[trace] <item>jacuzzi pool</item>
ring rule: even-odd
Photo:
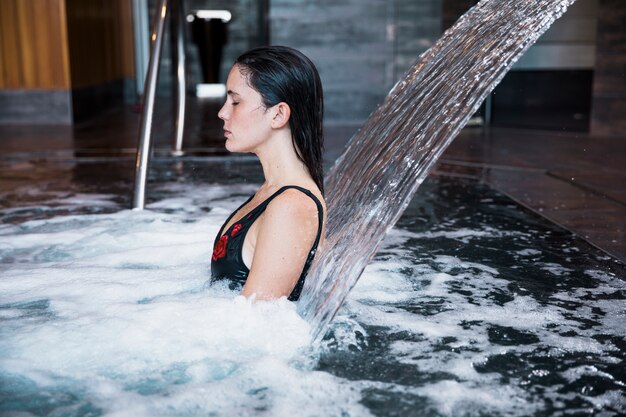
[[[472,178],[433,176],[425,183],[349,297],[320,346],[311,347],[307,326],[288,301],[251,305],[224,285],[208,285],[211,244],[226,215],[254,191],[260,175],[258,164],[246,159],[220,158],[157,159],[153,162],[147,212],[128,211],[131,160],[68,159],[55,162],[10,162],[2,167],[0,254],[0,415],[5,416],[368,416],[624,415],[626,405],[624,360],[626,352],[626,267],[578,238],[536,216]]]

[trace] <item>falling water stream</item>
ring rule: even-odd
[[[510,68],[523,54],[575,0],[483,0],[462,16],[438,41],[432,48],[422,54],[403,79],[394,86],[384,101],[354,137],[326,177],[328,219],[326,244],[317,255],[308,276],[298,310],[312,325],[314,338],[318,340],[390,230],[400,217],[437,159]]]

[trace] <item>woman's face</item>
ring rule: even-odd
[[[224,135],[226,139],[225,148],[231,152],[252,152],[269,137],[271,130],[271,114],[262,103],[262,97],[258,92],[248,85],[246,77],[241,74],[238,66],[234,65],[229,74],[226,85],[227,93],[226,101],[218,113],[218,117],[224,121]]]

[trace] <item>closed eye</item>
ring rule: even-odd
[[[234,106],[238,105],[240,103],[237,101],[235,101],[234,96],[239,96],[239,94],[229,89],[227,92],[227,96],[231,99],[231,104]]]

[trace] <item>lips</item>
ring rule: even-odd
[[[224,136],[226,137],[231,135],[232,133],[232,132],[226,129],[222,130],[224,131]]]

